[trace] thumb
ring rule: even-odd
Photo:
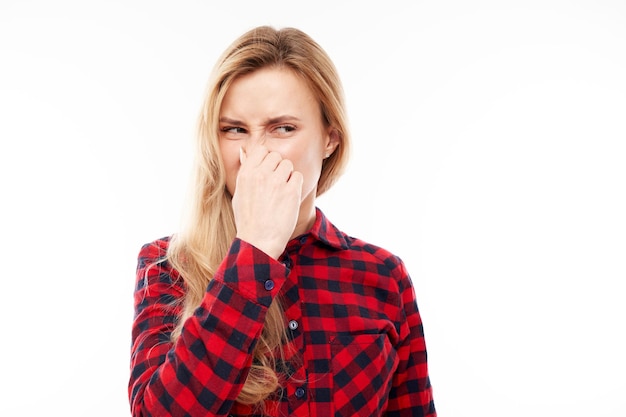
[[[247,157],[245,151],[244,152],[243,147],[240,147],[239,152],[239,156],[240,162],[242,165],[245,161]]]

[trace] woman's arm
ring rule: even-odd
[[[178,275],[164,259],[168,244],[164,239],[142,247],[138,257],[137,284],[134,297],[135,317],[132,328],[131,373],[128,390],[133,417],[180,416],[226,416],[242,387],[252,361],[252,352],[261,333],[267,309],[289,273],[286,267],[244,241],[235,238],[228,254],[208,286],[203,301],[193,316],[184,323],[181,335],[175,344],[170,343],[170,335],[175,326],[184,292],[184,285]]]
[[[401,274],[400,285],[402,308],[402,313],[400,327],[400,342],[398,349],[399,364],[394,376],[386,416],[409,417],[436,417],[436,413],[428,370],[426,347],[421,317],[418,308],[413,285],[404,266],[400,261],[399,270]]]

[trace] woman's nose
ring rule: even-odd
[[[261,128],[256,129],[250,129],[248,134],[242,146],[244,152],[246,152],[250,149],[257,146],[265,146],[266,138],[266,130]]]
[[[267,133],[265,128],[259,128],[255,129],[250,129],[250,134],[248,139],[256,143],[262,144],[265,142],[266,138],[266,133]]]
[[[265,146],[266,138],[266,133],[264,129],[258,129],[253,131],[249,130],[247,135],[241,146],[240,151],[240,163],[243,163],[248,154],[255,149],[259,147],[265,148],[267,153],[270,150]]]

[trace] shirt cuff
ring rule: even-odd
[[[227,255],[218,268],[213,279],[222,282],[252,301],[268,307],[281,288],[290,272],[288,267],[254,246],[236,237],[232,243]]]

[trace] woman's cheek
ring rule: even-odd
[[[238,147],[234,152],[231,146],[226,146],[222,145],[220,148],[222,155],[222,159],[224,166],[226,177],[226,185],[227,189],[232,195],[234,192],[236,181],[237,176],[240,166]]]

